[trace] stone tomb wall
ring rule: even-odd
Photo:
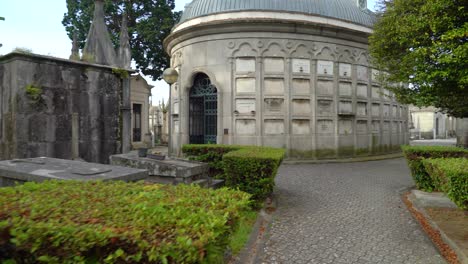
[[[119,76],[112,73],[112,69],[109,67],[29,54],[12,53],[0,58],[0,159],[26,158],[43,156],[66,159],[73,159],[73,139],[74,135],[78,142],[78,150],[79,157],[89,162],[108,163],[110,155],[121,152],[121,134],[120,113],[122,82]]]
[[[176,135],[172,145],[174,153],[184,144],[188,143],[187,107],[183,105],[188,99],[188,92],[192,84],[191,79],[198,71],[208,75],[219,91],[218,114],[218,143],[274,146],[288,149],[289,156],[293,158],[327,158],[346,157],[398,151],[400,145],[407,143],[407,107],[398,103],[390,92],[382,88],[378,80],[379,72],[370,66],[367,51],[367,44],[328,37],[308,35],[268,33],[269,37],[261,33],[238,33],[194,38],[176,45],[173,51],[172,66],[178,68],[181,78],[176,86],[182,89],[173,89],[173,107],[177,105],[177,115],[173,115],[173,124],[177,123],[181,125],[180,133]]]

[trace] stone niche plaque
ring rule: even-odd
[[[390,121],[384,121],[383,124],[383,131],[386,132],[390,131]]]
[[[372,132],[375,133],[379,133],[380,131],[380,121],[376,120],[373,120],[372,123]]]
[[[341,119],[343,120],[339,120],[339,125],[338,130],[339,128],[339,134],[342,135],[349,135],[353,133],[353,124],[352,120],[348,119]]]
[[[390,105],[386,104],[383,106],[383,116],[385,117],[389,117],[390,115]]]
[[[295,119],[297,120],[292,120],[292,133],[295,135],[306,135],[310,134],[310,120],[305,120]]]
[[[302,74],[310,74],[310,60],[306,59],[292,59],[292,65],[293,73]]]
[[[255,72],[256,68],[255,65],[256,65],[255,60],[254,58],[237,58],[236,61],[236,72],[246,73]]]
[[[318,95],[333,95],[333,81],[318,81],[317,84],[317,91]]]
[[[264,124],[265,134],[270,135],[277,135],[284,134],[284,120],[274,119],[266,119],[264,122]]]
[[[368,90],[366,89],[368,89],[367,85],[358,84],[356,90],[356,95],[360,97],[366,97],[367,99],[368,94]]]
[[[367,114],[367,103],[365,102],[358,102],[357,105],[357,115],[362,116],[366,116]]]
[[[380,98],[380,88],[375,86],[373,86],[372,89],[372,98],[376,98],[376,99]]]
[[[293,79],[292,83],[293,89],[293,93],[296,94],[310,94],[310,80],[308,79]]]
[[[255,135],[256,133],[256,121],[252,119],[240,119],[236,120],[236,133],[240,135]]]
[[[334,64],[333,61],[329,61],[319,60],[317,62],[317,74],[326,75],[332,75],[334,74],[333,67]]]
[[[394,105],[392,107],[392,115],[393,117],[397,117],[398,106]]]
[[[352,96],[352,87],[351,83],[347,82],[340,82],[339,85],[339,95],[342,96]]]
[[[317,133],[322,134],[326,134],[333,135],[335,132],[334,124],[333,120],[321,119],[323,120],[317,120],[317,130],[316,128]]]
[[[339,104],[339,113],[343,113],[347,114],[349,113],[353,113],[352,101],[340,101]]]
[[[293,98],[292,103],[293,114],[300,115],[310,115],[311,113],[311,107],[310,100],[308,99],[294,99]]]
[[[318,100],[317,103],[317,111],[319,115],[332,115],[334,111],[333,110],[333,101],[331,100]]]
[[[348,78],[352,77],[351,64],[341,63],[339,65],[339,73],[340,77]]]
[[[236,90],[237,94],[248,93],[255,93],[255,86],[256,88],[255,78],[237,78],[236,81]]]
[[[266,98],[264,99],[265,103],[265,109],[267,112],[276,113],[282,113],[284,110],[284,99],[280,98]]]
[[[264,60],[264,64],[265,72],[268,73],[284,73],[285,69],[284,64],[284,59],[282,58],[265,58]]]
[[[368,122],[365,120],[358,120],[356,126],[356,133],[359,134],[367,134],[368,132]]]
[[[284,93],[284,79],[276,78],[273,78],[269,79],[265,79],[264,84],[265,82],[265,94],[276,95],[283,95]]]
[[[371,110],[372,116],[380,116],[380,104],[374,103],[373,102]]]
[[[236,109],[239,113],[240,114],[250,114],[253,112],[251,111],[256,111],[256,100],[254,99],[237,99],[236,102]]]
[[[358,65],[357,68],[357,76],[358,80],[367,81],[368,81],[369,77],[368,76],[368,68],[365,66]]]

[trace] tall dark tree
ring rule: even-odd
[[[122,19],[122,15],[126,13],[128,20],[129,34],[133,60],[135,60],[137,69],[146,75],[151,76],[153,80],[160,79],[163,70],[169,66],[169,58],[163,48],[163,41],[180,17],[180,12],[173,12],[175,5],[174,0],[105,0],[106,23],[110,32],[113,43],[117,48],[119,43],[119,36]],[[80,48],[84,47],[92,19],[94,7],[94,0],[67,0],[67,4],[68,12],[64,14],[62,23],[65,27],[69,37],[72,39],[75,31],[77,34],[77,38]]]
[[[456,117],[468,117],[468,1],[464,0],[386,0],[381,2],[383,8],[370,39],[370,49],[374,65],[390,74],[383,78],[388,83],[408,83],[409,87],[397,86],[392,89],[402,102],[419,106],[434,106]]]

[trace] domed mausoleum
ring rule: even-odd
[[[171,55],[171,66],[179,72],[178,82],[172,85],[170,115],[172,136],[169,150],[175,155],[179,154],[182,144],[195,143],[207,144],[212,143],[271,146],[287,148],[289,158],[333,158],[375,154],[395,151],[408,140],[407,126],[408,115],[406,106],[399,104],[391,94],[380,86],[377,76],[379,72],[371,67],[368,51],[368,40],[376,16],[368,9],[365,0],[194,0],[186,6],[180,23],[175,26],[165,42],[166,51]]]

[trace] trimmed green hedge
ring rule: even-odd
[[[180,185],[176,186],[139,183],[103,182],[50,181],[42,183],[27,183],[17,187],[0,188],[0,261],[15,260],[19,263],[201,263],[221,263],[232,232],[236,229],[241,214],[250,210],[250,195],[243,192],[225,188],[217,190],[205,189],[195,186]]]
[[[224,179],[227,187],[237,188],[242,191],[252,194],[252,201],[261,202],[273,191],[274,185],[274,180],[278,169],[285,155],[285,150],[276,148],[251,146],[221,145],[184,145],[182,150],[189,158],[208,163],[210,167],[218,177]]]
[[[434,158],[456,158],[463,157],[468,158],[468,150],[462,148],[447,146],[402,146],[403,153],[407,160],[413,178],[416,184],[417,188],[421,190],[430,192],[436,190],[431,178],[428,174],[422,162],[423,159]]]
[[[428,173],[431,177],[436,188],[445,192],[450,199],[463,209],[468,209],[468,158],[453,158],[447,159],[441,158],[443,159],[429,159],[423,160],[424,166]]]

